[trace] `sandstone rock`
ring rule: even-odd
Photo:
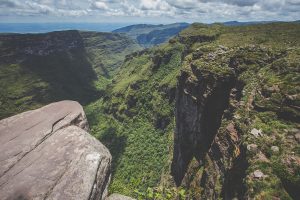
[[[300,133],[296,133],[295,135],[295,139],[299,144],[300,142]]]
[[[108,200],[136,200],[134,199],[133,198],[118,194],[114,194],[110,195],[107,199]]]
[[[266,175],[262,174],[264,173],[259,170],[255,170],[253,173],[253,177],[259,179],[266,177]]]
[[[265,162],[269,163],[271,161],[265,156],[266,155],[261,152],[259,152],[256,156],[256,161]]]
[[[234,124],[232,123],[230,123],[226,128],[226,129],[229,133],[232,140],[232,141],[237,142],[239,139],[238,133],[236,129],[235,128]]]
[[[262,132],[262,131],[260,128],[259,130],[255,128],[253,129],[252,129],[250,133],[254,136],[257,137],[259,137],[263,135]]]
[[[67,199],[104,199],[107,195],[107,188],[110,178],[111,155],[105,146],[86,132],[88,129],[88,124],[83,109],[77,102],[71,101],[63,101],[54,103],[39,109],[23,113],[0,121],[0,193],[1,199]]]
[[[236,119],[241,119],[241,116],[239,114],[235,114],[234,117]]]
[[[279,147],[277,146],[273,146],[272,145],[271,150],[275,153],[279,152]]]
[[[255,144],[251,144],[247,145],[247,150],[251,152],[257,153],[258,149],[258,146]]]

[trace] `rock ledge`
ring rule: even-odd
[[[110,179],[111,156],[107,148],[89,134],[87,133],[88,129],[88,124],[83,109],[79,103],[72,101],[60,101],[62,102],[53,103],[39,109],[22,113],[17,115],[0,121],[0,193],[1,199],[58,199],[62,200],[67,199],[105,199],[107,196],[107,189]]]

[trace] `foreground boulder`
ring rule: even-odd
[[[118,194],[114,193],[116,194],[112,194],[106,199],[109,200],[136,200],[130,197],[119,194]]]
[[[87,133],[88,125],[83,109],[77,102],[71,101],[60,101],[36,110],[26,112],[0,121],[0,193],[1,199],[82,199],[105,199],[107,196],[107,188],[109,184],[110,178],[111,156],[107,148],[94,138]]]

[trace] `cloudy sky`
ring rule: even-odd
[[[103,22],[107,23],[116,22],[149,22],[154,23],[187,22],[219,22],[235,20],[242,21],[277,20],[291,21],[300,19],[300,0],[0,0],[0,22]]]

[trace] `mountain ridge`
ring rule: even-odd
[[[69,99],[78,100],[80,103],[85,104],[101,95],[101,91],[109,81],[111,74],[121,65],[123,60],[128,53],[141,49],[134,41],[127,37],[112,33],[85,32],[81,32],[74,30],[37,34],[4,34],[0,35],[0,44],[1,58],[0,65],[1,87],[0,91],[1,95],[1,118],[6,117],[11,114],[44,105],[54,101]]]
[[[119,33],[123,33],[136,40],[140,45],[145,47],[149,47],[161,44],[168,41],[170,38],[175,36],[181,31],[189,26],[189,24],[187,23],[175,23],[171,24],[165,24],[167,25],[162,24],[158,25],[148,24],[138,24],[127,26],[113,31],[111,32]]]

